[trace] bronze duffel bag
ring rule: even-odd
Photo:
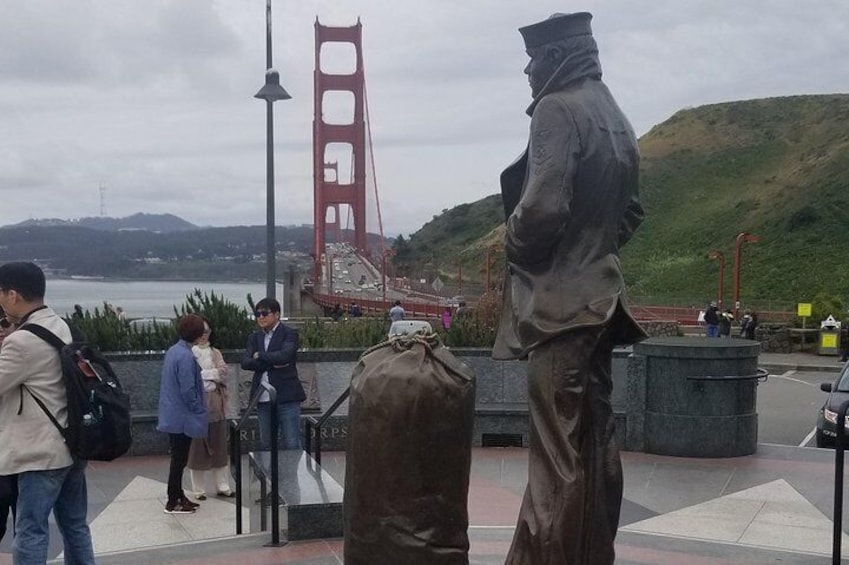
[[[467,506],[475,400],[475,377],[473,371],[443,346],[437,337],[418,335],[398,337],[374,347],[361,357],[352,377],[349,409],[344,502],[344,558],[346,565],[468,565],[468,513]]]

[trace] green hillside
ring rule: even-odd
[[[712,250],[722,251],[726,256],[725,297],[729,301],[732,295],[734,239],[742,231],[761,236],[761,242],[743,246],[741,298],[746,303],[768,301],[791,303],[811,299],[818,291],[849,298],[849,263],[841,252],[849,247],[849,94],[776,98],[718,104],[680,111],[639,140],[642,154],[641,195],[648,216],[632,241],[622,251],[623,266],[631,293],[648,301],[664,303],[699,303],[716,295],[718,264],[706,256]],[[464,261],[464,276],[481,276],[486,247],[499,240],[503,217],[499,196],[493,195],[473,204],[463,204],[436,217],[412,236],[396,259],[408,270],[422,269],[422,262],[440,262],[426,257],[438,254],[443,262]]]
[[[462,265],[465,280],[483,281],[487,246],[501,243],[502,238],[498,229],[504,217],[501,195],[492,195],[473,203],[461,204],[436,216],[406,240],[399,238],[394,245],[396,253],[394,259],[398,275],[433,279],[437,274],[448,282],[456,278],[458,264]],[[494,228],[499,234],[493,233]]]
[[[718,262],[707,259],[708,252],[715,249],[724,253],[727,261],[725,296],[730,298],[732,290],[734,239],[742,231],[761,236],[760,243],[744,245],[741,275],[741,298],[745,301],[770,299],[794,301],[810,299],[819,291],[849,296],[849,265],[842,252],[849,240],[849,95],[776,98],[712,105],[681,111],[653,129],[639,141],[642,154],[641,196],[648,216],[632,242],[623,251],[623,266],[633,293],[665,299],[691,299],[714,296],[717,283]]]

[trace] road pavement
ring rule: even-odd
[[[805,447],[815,445],[813,434],[819,409],[825,400],[826,394],[820,390],[820,383],[834,381],[835,373],[810,372],[790,370],[780,374],[770,376],[766,382],[758,384],[759,442]]]

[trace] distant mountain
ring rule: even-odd
[[[200,229],[199,227],[172,214],[152,214],[138,213],[133,215],[121,218],[101,217],[87,217],[78,219],[66,220],[53,218],[47,219],[31,219],[8,227],[44,227],[65,226],[82,227],[104,231],[117,231],[132,230],[147,231],[157,233],[169,233]]]
[[[114,277],[127,279],[194,280],[214,279],[221,280],[261,280],[265,276],[263,267],[266,248],[266,226],[241,226],[187,229],[180,231],[153,231],[149,229],[130,229],[105,230],[82,226],[79,222],[59,222],[58,225],[19,225],[0,228],[0,262],[23,260],[36,261],[57,275]],[[276,246],[281,262],[291,261],[306,264],[306,270],[311,271],[312,261],[313,229],[311,225],[297,226],[278,226],[276,230]],[[380,250],[380,236],[367,233],[367,243],[371,249]],[[353,234],[343,229],[344,235],[350,240]]]

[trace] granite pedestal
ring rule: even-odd
[[[651,338],[634,346],[629,376],[626,449],[664,455],[695,457],[732,457],[752,454],[756,451],[758,419],[756,410],[759,344],[750,340],[683,337]]]

